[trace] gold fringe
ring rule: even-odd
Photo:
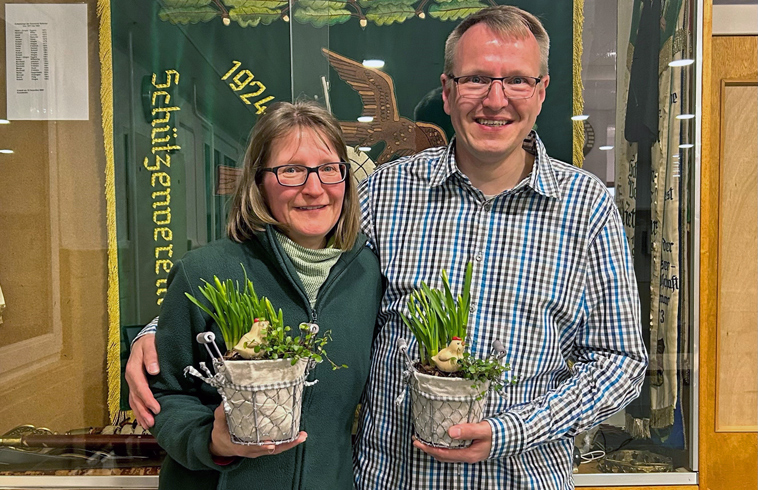
[[[584,0],[574,0],[573,11],[573,115],[583,114],[584,101],[583,96],[582,68],[581,63],[583,48],[583,41],[582,36],[583,32],[584,16],[583,10],[584,6]],[[584,159],[583,150],[585,142],[584,121],[572,121],[573,129],[573,164],[578,167],[582,168]]]
[[[110,0],[97,0],[97,12],[99,20],[99,53],[101,72],[101,87],[100,91],[104,148],[106,158],[105,183],[107,222],[108,256],[107,262],[108,272],[108,287],[107,296],[108,318],[107,354],[108,409],[110,420],[115,420],[119,414],[121,373],[120,364],[120,315],[117,250],[114,153],[113,138],[113,106],[111,32],[111,17]]]

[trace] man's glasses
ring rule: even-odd
[[[479,99],[487,97],[494,81],[500,81],[504,95],[509,99],[527,99],[532,97],[535,93],[536,87],[543,77],[512,76],[508,77],[490,77],[479,75],[474,75],[454,77],[450,74],[450,78],[457,84],[459,96],[465,98]]]
[[[328,185],[341,183],[347,178],[347,164],[343,162],[336,162],[334,163],[326,163],[313,167],[292,164],[279,166],[270,168],[260,168],[258,173],[265,172],[270,172],[275,175],[279,184],[283,186],[294,187],[303,186],[312,172],[316,173],[321,183]]]

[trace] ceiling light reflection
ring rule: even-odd
[[[362,62],[363,66],[370,68],[383,68],[385,64],[384,60],[376,59],[367,59]]]
[[[680,60],[675,60],[668,63],[669,67],[679,67],[688,66],[694,63],[694,59],[678,59]]]

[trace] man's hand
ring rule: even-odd
[[[488,422],[483,421],[475,424],[460,424],[450,427],[448,433],[453,439],[460,440],[473,440],[472,444],[466,448],[439,448],[426,445],[414,438],[413,445],[441,462],[450,463],[458,462],[471,463],[476,463],[486,460],[489,456],[492,444],[492,436],[491,427]]]
[[[125,370],[125,378],[129,387],[129,403],[139,424],[146,429],[154,425],[154,415],[160,412],[160,405],[154,397],[148,385],[146,372],[152,375],[158,374],[160,370],[157,357],[154,334],[145,334],[134,342]]]
[[[289,443],[281,444],[277,445],[273,444],[269,444],[261,446],[236,444],[232,442],[222,404],[218,406],[214,412],[214,422],[209,449],[212,455],[225,458],[238,456],[239,457],[254,458],[271,455],[278,454],[305,442],[307,435],[304,431],[299,432],[296,440]]]

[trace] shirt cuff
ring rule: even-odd
[[[505,412],[499,415],[495,418],[489,418],[485,420],[490,424],[492,432],[492,439],[491,450],[488,459],[492,459],[508,457],[515,455],[523,451],[525,435],[525,427],[518,414]]]
[[[156,317],[144,327],[133,340],[130,347],[133,346],[136,341],[140,338],[145,335],[155,335],[159,317]]]

